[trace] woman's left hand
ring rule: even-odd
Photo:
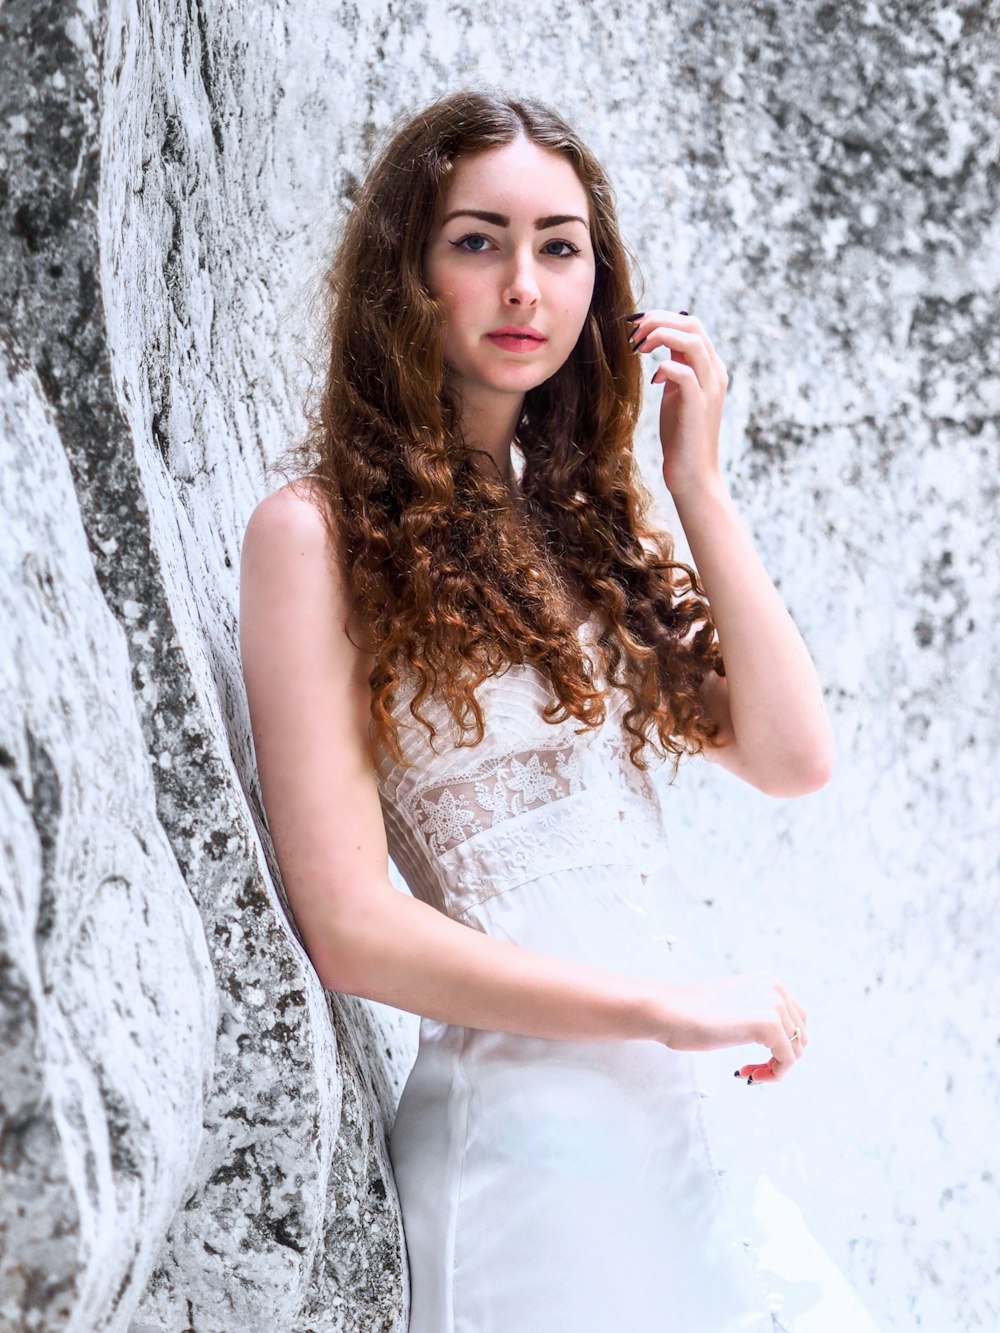
[[[663,452],[663,477],[666,485],[674,497],[720,479],[719,440],[723,407],[728,385],[727,370],[697,316],[666,310],[651,310],[633,324],[632,347],[642,353],[659,346],[670,350],[672,360],[660,362],[651,382],[665,384],[660,409],[660,435]]]

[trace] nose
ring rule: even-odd
[[[505,279],[504,301],[511,304],[530,305],[537,303],[540,294],[534,268],[533,254],[529,253],[515,253]]]

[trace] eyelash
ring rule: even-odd
[[[580,253],[580,249],[571,243],[563,240],[554,240],[545,244],[550,245],[557,244],[569,247],[569,253],[551,256],[560,259],[568,259]],[[457,248],[463,247],[465,242],[473,238],[487,240],[491,239],[480,233],[469,233],[455,241],[449,243]],[[469,254],[481,254],[485,251],[463,250]]]

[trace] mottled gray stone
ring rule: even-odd
[[[254,486],[237,437],[226,442],[235,479],[197,490],[182,423],[211,424],[203,393],[212,365],[190,366],[197,339],[226,285],[198,285],[199,253],[187,249],[180,217],[191,190],[168,187],[170,136],[195,132],[201,111],[186,80],[212,77],[205,15],[199,11],[72,11],[61,5],[10,6],[3,11],[5,159],[4,336],[4,609],[15,633],[5,641],[4,796],[9,864],[3,890],[3,1027],[4,1261],[0,1321],[17,1328],[398,1329],[405,1314],[402,1236],[385,1146],[391,1060],[374,1009],[323,993],[272,885],[273,853],[257,832],[260,812],[236,647],[236,557]],[[121,196],[133,155],[156,228],[130,237]],[[179,62],[151,102],[143,74],[171,51]],[[210,175],[221,146],[211,114],[195,158]],[[236,328],[238,338],[263,332],[250,312]],[[178,98],[182,117],[166,125],[165,103]],[[140,353],[134,388],[125,378],[133,351]],[[161,116],[155,154],[146,135]],[[140,251],[163,242],[153,261]]]
[[[0,493],[4,518],[0,595],[4,623],[18,630],[3,657],[0,768],[4,834],[3,893],[0,899],[3,1023],[0,1051],[3,1188],[0,1192],[0,1287],[4,1328],[98,1327],[119,1305],[129,1310],[154,1264],[164,1232],[189,1189],[214,1062],[218,1003],[202,923],[157,814],[153,780],[132,693],[126,635],[107,607],[94,575],[65,453],[36,377],[29,371],[14,374],[0,357]]]
[[[771,802],[706,765],[689,765],[671,792],[676,852],[723,968],[769,965],[810,998],[811,1056],[779,1090],[735,1098],[727,1055],[709,1106],[789,1193],[889,1329],[991,1327],[1000,1306],[995,1260],[996,996],[998,565],[988,546],[998,512],[997,5],[561,0],[546,6],[364,3],[9,0],[0,10],[0,367],[4,437],[0,775],[4,838],[0,949],[0,1327],[16,1329],[393,1330],[406,1326],[402,1235],[384,1140],[413,1049],[413,1017],[321,991],[283,910],[261,811],[238,664],[236,618],[239,541],[252,505],[272,484],[264,468],[299,433],[312,339],[305,299],[378,137],[398,114],[452,88],[487,80],[552,101],[579,125],[613,175],[624,233],[642,265],[641,305],[689,309],[702,318],[731,373],[723,446],[735,496],[822,670],[841,758],[831,786],[802,802]],[[673,517],[657,475],[656,395],[650,392],[637,446],[667,522]]]

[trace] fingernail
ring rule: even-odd
[[[734,1071],[734,1077],[740,1078],[738,1077],[742,1076],[740,1074],[740,1070],[738,1069]]]
[[[752,1075],[748,1076],[747,1083],[752,1085],[753,1081],[753,1075],[751,1074]]]
[[[632,321],[643,318],[646,313],[641,311],[625,316],[626,321]]]
[[[685,310],[680,310],[678,313],[685,316],[689,316],[689,312]]]

